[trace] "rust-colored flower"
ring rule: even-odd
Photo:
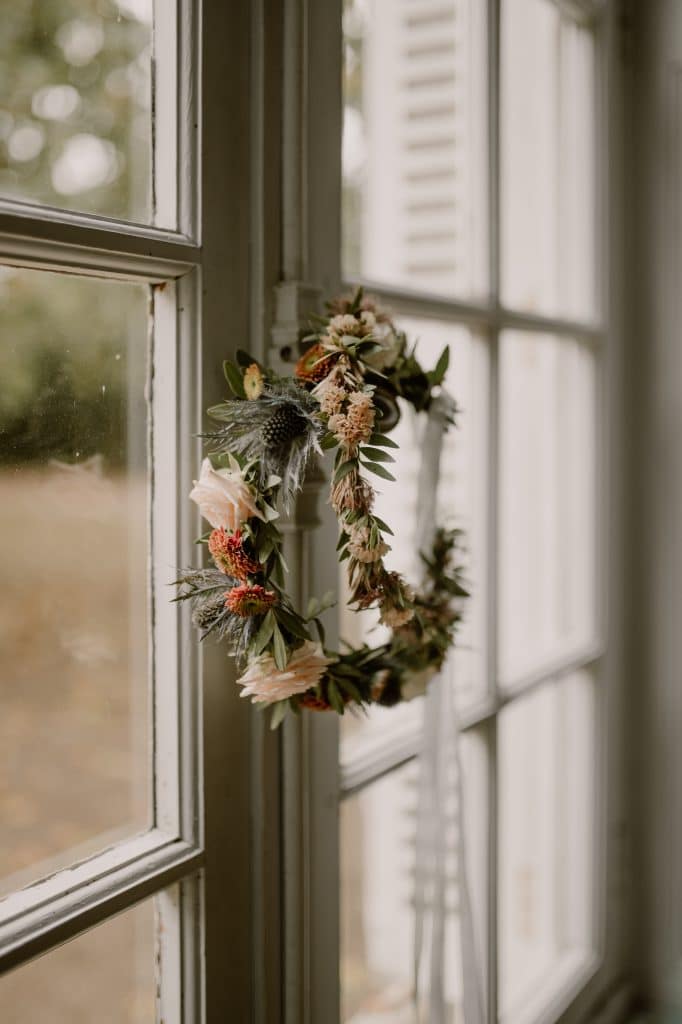
[[[243,539],[240,529],[231,534],[221,527],[212,531],[208,541],[208,548],[218,569],[240,580],[246,580],[248,576],[252,576],[261,571],[261,567],[258,561],[248,555],[244,550]]]
[[[276,602],[276,594],[259,585],[240,584],[226,593],[225,606],[234,613],[245,618],[263,614]]]
[[[318,695],[313,689],[303,694],[298,698],[299,705],[309,710],[320,711],[327,711],[332,710],[331,704],[323,697]]]
[[[331,371],[337,358],[335,354],[327,351],[322,344],[317,343],[311,346],[298,360],[295,370],[296,376],[303,380],[315,383],[321,382]]]

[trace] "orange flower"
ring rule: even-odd
[[[243,580],[261,571],[261,566],[255,559],[248,556],[244,550],[241,532],[239,529],[230,535],[223,527],[212,531],[208,541],[208,547],[216,565],[221,571],[238,579]]]
[[[297,377],[310,382],[319,383],[329,374],[337,357],[333,354],[329,354],[322,344],[317,343],[313,345],[301,356],[296,365],[295,372]]]
[[[240,584],[226,593],[225,606],[234,613],[242,617],[246,618],[265,613],[276,601],[276,594],[259,585]]]

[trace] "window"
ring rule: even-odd
[[[597,826],[599,710],[604,690],[603,568],[599,556],[599,494],[605,412],[600,382],[606,349],[601,232],[597,200],[602,156],[597,147],[604,38],[604,7],[540,0],[504,0],[499,3],[348,0],[344,3],[343,272],[348,285],[362,284],[386,303],[417,342],[427,362],[448,342],[451,348],[450,388],[460,408],[459,428],[447,437],[439,513],[466,531],[473,599],[446,677],[457,708],[463,805],[442,811],[464,821],[475,944],[488,1021],[557,1020],[597,970],[604,954],[599,924],[603,910],[596,881],[602,866]],[[423,698],[341,725],[341,1019],[346,1024],[412,1019],[415,852],[419,837],[419,754],[427,721]],[[397,483],[382,496],[399,527],[395,566],[412,575],[419,441],[415,424],[402,420]],[[452,1019],[462,1019],[457,844],[448,847],[443,1004]],[[341,628],[359,638],[374,623],[348,616]],[[456,800],[455,776],[448,792]]]
[[[239,843],[228,845],[224,753],[229,738],[223,665],[200,659],[185,611],[170,601],[175,573],[198,558],[193,539],[200,531],[185,498],[200,457],[201,410],[215,388],[227,306],[235,324],[244,329],[247,300],[223,251],[227,224],[246,193],[244,161],[234,158],[219,181],[202,169],[216,166],[225,135],[215,113],[247,104],[229,73],[214,76],[233,33],[243,31],[243,11],[214,5],[198,20],[196,5],[179,0],[57,0],[48,4],[6,4],[0,45],[3,81],[0,109],[0,556],[4,565],[0,607],[0,832],[0,1018],[19,1024],[49,1018],[52,1024],[103,1019],[132,1024],[226,1019],[228,998],[237,1016],[241,998],[225,991],[229,970],[242,971],[249,954],[235,954],[227,973],[217,955],[241,920],[224,882],[225,850],[239,860]],[[195,145],[201,124],[203,164]],[[201,89],[202,75],[213,76],[211,88]],[[234,230],[229,245],[245,241]]]

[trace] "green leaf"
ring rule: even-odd
[[[316,597],[311,597],[308,602],[307,606],[306,617],[309,620],[313,618],[319,611],[319,603]]]
[[[285,717],[289,708],[288,700],[282,700],[274,703],[270,724],[270,729],[274,731],[277,729]]]
[[[274,508],[266,502],[264,500],[263,505],[263,509],[265,517],[267,522],[273,521],[279,518],[279,512]]]
[[[285,670],[288,660],[288,651],[282,634],[276,622],[273,629],[273,638],[274,658],[277,668],[281,671]]]
[[[374,520],[382,532],[387,533],[392,536],[394,535],[392,530],[383,520],[376,516],[372,516]]]
[[[369,444],[377,446],[397,449],[401,446],[392,439],[381,433],[373,433],[369,440]]]
[[[223,363],[223,371],[226,379],[233,393],[239,398],[246,398],[242,375],[236,365],[226,359]]]
[[[348,460],[339,466],[334,475],[334,482],[337,483],[352,471],[357,470],[358,464],[356,460]]]
[[[269,609],[252,643],[251,648],[255,656],[261,654],[271,639],[276,624],[273,611]]]
[[[339,443],[338,439],[331,432],[327,432],[323,437],[320,442],[320,446],[323,451],[329,450],[337,446]]]
[[[358,688],[348,679],[344,679],[339,685],[341,690],[345,693],[348,693],[357,703],[361,704],[363,703],[363,699]]]
[[[320,618],[316,618],[313,620],[317,630],[320,643],[324,648],[325,644],[325,630]]]
[[[236,359],[238,365],[245,369],[255,363],[262,371],[263,367],[256,358],[252,356],[249,352],[239,348],[236,352]]]
[[[280,605],[276,608],[275,613],[277,619],[292,635],[300,639],[309,640],[310,634],[299,617],[286,609]]]
[[[281,550],[277,547],[275,550],[275,556],[276,554],[278,564],[283,573],[288,573],[289,569],[286,561]]]
[[[258,547],[257,556],[258,554],[258,559],[261,564],[265,564],[274,549],[275,545],[273,538],[267,537]]]
[[[340,715],[344,715],[344,703],[339,691],[338,687],[334,680],[330,680],[327,689],[329,702],[334,710]]]
[[[383,466],[379,464],[368,462],[362,462],[364,467],[378,476],[390,481],[395,482],[395,477]]]
[[[383,462],[394,463],[395,461],[394,457],[388,453],[378,448],[368,447],[362,447],[362,455],[371,460],[377,462]]]
[[[429,381],[432,386],[438,385],[443,381],[449,366],[450,355],[449,346],[446,346],[438,360],[435,369],[427,374]]]
[[[361,304],[364,292],[363,286],[359,286],[353,298],[351,306],[351,312],[356,313],[359,311]]]

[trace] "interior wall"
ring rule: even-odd
[[[682,4],[679,0],[632,0],[625,39],[631,51],[633,78],[630,158],[636,211],[630,262],[634,298],[629,426],[634,460],[634,515],[630,537],[633,564],[630,624],[632,675],[631,781],[639,806],[634,883],[638,910],[635,923],[635,965],[641,988],[653,1005],[673,1011],[666,1019],[677,1020],[682,1007],[682,379]]]

